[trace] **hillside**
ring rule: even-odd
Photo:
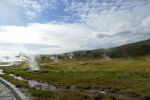
[[[97,58],[121,58],[136,57],[141,56],[150,55],[150,39],[142,41],[139,42],[126,44],[121,46],[107,49],[103,49],[87,50],[83,50],[71,52],[66,53],[57,55],[46,55],[42,56],[41,54],[40,58],[43,59],[70,59],[74,58],[76,59],[80,59],[84,58],[82,59]]]
[[[117,47],[108,49],[106,51],[108,55],[112,58],[117,57],[135,57],[139,56],[150,55],[150,39],[147,40],[134,43],[127,44],[122,46]]]
[[[150,55],[150,39],[142,41],[139,42],[126,44],[121,46],[107,49],[103,49],[89,50],[78,51],[71,53],[66,53],[63,55],[68,56],[72,55],[76,58],[102,58],[108,56],[106,57],[117,58],[132,57],[142,56],[146,55]]]

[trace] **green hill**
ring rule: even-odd
[[[134,57],[145,56],[150,55],[150,39],[149,39],[147,40],[146,40],[134,43],[131,43],[120,46],[107,49],[103,49],[87,50],[83,50],[71,52],[66,53],[62,54],[54,55],[49,55],[40,56],[41,59],[51,59],[52,56],[54,57],[55,60],[55,58],[62,59],[72,59],[72,58],[76,59],[80,59],[84,58],[82,59],[98,58],[107,58],[105,57],[114,58],[123,58]]]
[[[89,50],[77,51],[72,53],[75,58],[102,58],[107,56],[111,58],[119,58],[134,57],[149,55],[150,55],[150,39],[148,40],[146,40],[134,43],[131,43],[117,47],[107,49],[103,49]],[[71,53],[67,53],[65,55],[67,56]]]
[[[112,58],[120,57],[118,58],[123,57],[134,57],[141,56],[150,55],[150,39],[148,40],[142,41],[134,43],[132,43],[121,46],[113,48],[108,49],[107,48],[106,53]]]

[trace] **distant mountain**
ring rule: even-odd
[[[111,58],[122,57],[135,57],[139,56],[150,55],[150,39],[147,40],[134,43],[127,44],[122,46],[117,47],[108,49],[106,50],[107,56],[108,54]]]
[[[80,59],[85,58],[83,59],[96,58],[121,58],[136,57],[141,56],[150,55],[150,39],[146,40],[134,43],[131,43],[117,47],[107,49],[103,49],[89,50],[82,50],[73,52],[63,53],[65,54],[53,55],[42,56],[39,58],[45,59],[49,59],[54,58],[51,60],[58,59],[71,59],[75,58],[76,59]]]
[[[91,50],[87,50],[72,52],[72,55],[76,58],[101,58],[105,57],[116,58],[133,57],[148,55],[150,55],[150,39],[149,39],[147,40],[146,40],[134,43],[131,43],[117,47],[106,49],[101,49]],[[68,55],[70,55],[70,53],[65,53],[67,54],[63,54],[67,56]]]

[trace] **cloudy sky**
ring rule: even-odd
[[[26,52],[34,54],[47,54],[60,53],[79,50],[87,49],[104,48],[108,48],[128,43],[148,39],[150,38],[150,0],[0,0],[0,55],[10,54],[14,54],[20,52]]]

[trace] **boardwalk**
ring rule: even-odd
[[[16,100],[16,99],[12,92],[10,91],[12,90],[10,90],[5,86],[1,83],[0,84],[0,100]]]
[[[0,77],[0,100],[28,100],[25,95],[12,84],[10,83],[6,80]]]

